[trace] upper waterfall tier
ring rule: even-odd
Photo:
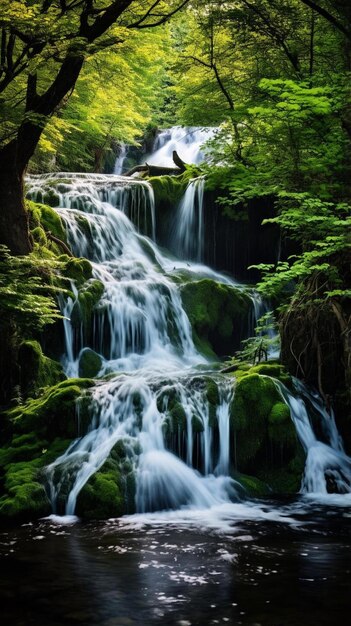
[[[172,156],[175,150],[183,161],[190,164],[197,164],[204,160],[205,156],[204,149],[204,144],[214,136],[215,128],[184,127],[176,126],[162,131],[157,136],[154,143],[152,153],[147,155],[143,160],[152,165],[167,167],[174,167],[174,162]]]

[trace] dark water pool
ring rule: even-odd
[[[123,521],[112,520],[103,523],[63,525],[47,520],[15,529],[0,531],[0,593],[1,625],[6,626],[57,626],[61,625],[112,626],[146,625],[150,624],[187,626],[224,624],[284,626],[347,625],[351,623],[351,509],[317,505],[302,508],[298,502],[278,506],[281,515],[273,515],[278,505],[271,503],[261,504],[256,518],[254,505],[248,516],[240,508],[233,516],[228,509],[209,519],[203,511],[192,517],[180,516],[138,517]]]

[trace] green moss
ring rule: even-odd
[[[101,469],[92,476],[83,488],[80,493],[77,500],[77,515],[86,519],[106,519],[112,517],[118,517],[125,513],[126,506],[125,502],[123,484],[118,466],[114,459],[110,458],[104,464]]]
[[[290,416],[290,410],[283,401],[273,379],[253,372],[253,367],[248,374],[247,372],[238,380],[231,408],[231,423],[236,439],[236,465],[240,471],[256,471],[259,478],[270,484],[269,476],[273,473],[286,472],[293,475],[293,471],[288,470],[289,464],[302,450],[297,438],[295,429]],[[301,473],[294,477],[295,483],[301,479]]]
[[[234,473],[232,477],[241,485],[249,496],[254,497],[261,497],[269,494],[270,490],[269,486],[264,482],[256,477],[240,473]]]
[[[51,509],[43,485],[44,479],[43,468],[53,461],[66,450],[71,440],[77,436],[76,410],[78,398],[92,385],[93,381],[86,379],[70,379],[62,382],[46,390],[40,398],[29,400],[24,404],[8,412],[7,417],[9,424],[7,440],[0,449],[0,481],[3,487],[3,495],[0,499],[0,520],[32,519],[49,513]]]
[[[4,485],[5,494],[0,499],[0,520],[24,520],[31,517],[38,517],[49,514],[51,509],[50,504],[43,485],[38,482],[37,477],[39,463],[36,459],[31,462],[14,463],[9,465],[5,476]]]
[[[29,396],[36,397],[42,389],[56,384],[66,378],[63,372],[62,367],[59,363],[45,356],[39,343],[34,340],[27,340],[22,343],[19,349],[18,356],[18,362],[20,369],[20,384],[22,394],[25,398]]]
[[[68,259],[65,270],[65,276],[70,279],[76,281],[77,286],[81,286],[87,281],[92,278],[92,268],[91,264],[87,259],[83,258],[71,258],[67,257]],[[94,282],[101,284],[100,281],[95,280]]]
[[[92,332],[93,322],[93,317],[95,309],[100,300],[104,290],[103,284],[98,280],[93,280],[83,283],[79,290],[77,300],[73,308],[71,316],[71,322],[72,326],[77,327],[83,326],[85,340],[85,344],[89,343]]]
[[[193,433],[199,433],[204,431],[204,426],[202,422],[198,416],[193,415],[191,423],[192,423],[192,429]]]
[[[236,387],[234,399],[232,405],[232,416],[236,430],[240,430],[248,428],[254,423],[258,426],[268,419],[268,417],[274,404],[281,401],[280,395],[274,383],[270,378],[261,376],[257,374],[249,374],[242,378],[238,383]]]
[[[277,468],[263,469],[259,475],[261,479],[269,484],[272,492],[278,494],[295,494],[300,490],[302,477],[304,470],[305,460],[303,452],[300,447],[291,461],[282,468]]]
[[[102,360],[99,354],[98,355],[95,351],[88,348],[86,348],[80,353],[79,364],[79,376],[82,377],[93,378],[97,376],[101,368],[102,364]]]
[[[288,406],[283,402],[277,402],[272,408],[268,418],[270,424],[274,425],[288,422],[290,419],[290,411]]]
[[[39,226],[38,226],[32,230],[31,233],[34,241],[42,246],[46,246],[48,242],[47,239],[46,234],[43,228]]]
[[[188,282],[182,285],[181,290],[182,302],[193,329],[195,337],[199,338],[201,342],[205,342],[218,355],[229,354],[238,348],[244,331],[245,332],[252,303],[247,293],[232,286],[220,284],[210,279],[205,279],[193,282]]]
[[[284,366],[278,363],[266,362],[268,363],[261,363],[252,367],[248,370],[250,374],[255,373],[272,377],[279,380],[287,386],[291,386],[291,376],[287,372],[284,367]]]
[[[294,445],[297,439],[296,431],[290,416],[290,408],[283,402],[281,401],[274,404],[268,417],[269,426],[268,431],[270,439],[278,444],[287,446],[290,445]]]
[[[27,433],[34,430],[38,435],[52,439],[57,436],[72,438],[76,436],[76,403],[81,394],[93,384],[93,381],[89,379],[68,379],[49,388],[37,399],[29,399],[26,403],[15,408],[6,413],[12,423],[13,429],[15,433]]]
[[[180,402],[177,401],[172,404],[172,407],[169,412],[171,419],[172,429],[173,431],[178,429],[185,430],[186,428],[186,415],[183,407]]]
[[[34,228],[39,226],[46,232],[51,232],[56,237],[67,244],[67,240],[66,231],[62,221],[58,213],[50,206],[44,204],[27,201],[27,207],[30,214],[30,226]]]
[[[161,205],[165,203],[174,207],[179,203],[185,192],[187,186],[191,177],[186,173],[179,176],[167,176],[169,175],[154,177],[150,177],[148,180],[152,186],[154,191],[156,205]]]
[[[216,383],[213,379],[209,378],[208,378],[206,382],[206,394],[208,402],[216,407],[219,403],[219,395],[218,388]]]

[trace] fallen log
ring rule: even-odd
[[[172,157],[173,161],[178,168],[183,172],[186,170],[187,165],[180,157],[177,152],[177,151],[174,150],[172,154]]]
[[[164,167],[146,163],[142,165],[138,165],[134,167],[125,174],[125,176],[129,177],[136,173],[144,173],[148,176],[155,176],[170,175],[176,176],[182,174],[186,169],[187,164],[181,159],[176,151],[173,151],[172,156],[175,167]]]

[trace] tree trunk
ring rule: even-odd
[[[84,62],[84,55],[72,55],[69,51],[55,79],[46,92],[39,96],[35,92],[35,81],[32,76],[28,76],[27,95],[27,114],[18,130],[17,138],[13,140],[0,151],[0,243],[7,245],[12,253],[17,255],[30,253],[32,247],[28,227],[28,218],[24,203],[24,175],[30,159],[33,155],[49,117],[69,91],[74,87]],[[29,114],[34,114],[41,119],[41,123],[31,120]]]
[[[24,255],[29,253],[32,248],[32,244],[30,240],[28,224],[28,215],[25,209],[24,200],[24,170],[18,166],[17,155],[17,141],[13,141],[0,151],[0,244],[5,244],[13,255]]]

